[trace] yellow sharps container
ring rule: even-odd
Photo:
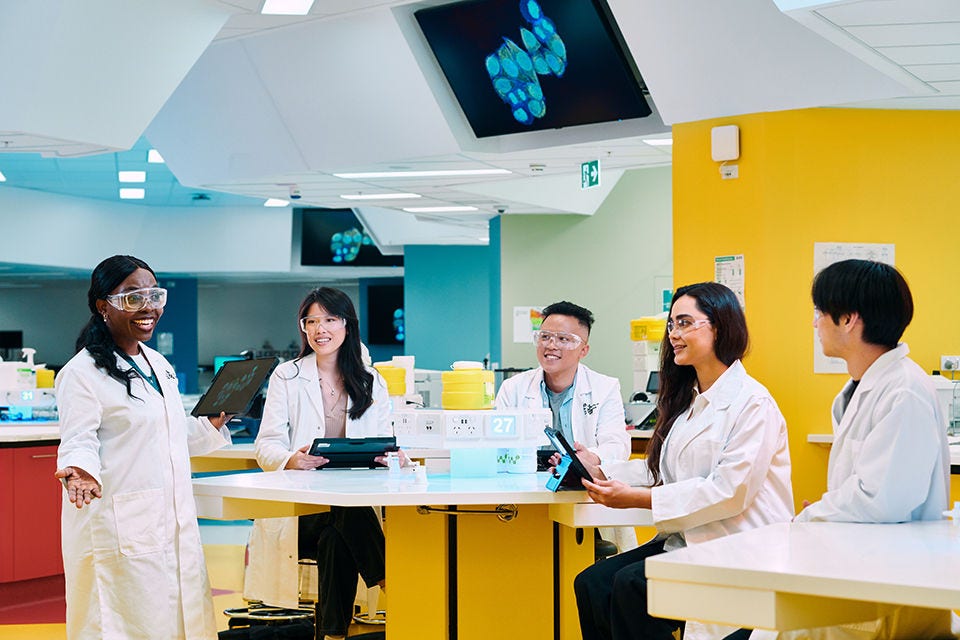
[[[388,395],[392,397],[397,396],[401,397],[406,395],[406,369],[390,365],[379,364],[374,366],[387,383]]]
[[[441,405],[443,409],[462,410],[473,410],[492,409],[494,402],[494,371],[482,369],[482,364],[478,362],[459,361],[454,363],[453,370],[442,372],[441,377],[442,386]]]

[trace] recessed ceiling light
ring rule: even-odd
[[[411,193],[384,193],[382,194],[346,194],[340,195],[340,198],[350,200],[382,200],[405,199],[410,199],[423,197],[419,194]]]
[[[308,15],[314,0],[265,0],[260,14],[269,15]]]
[[[122,199],[143,199],[145,195],[145,189],[141,188],[119,188],[119,197]]]
[[[471,170],[448,170],[414,171],[372,172],[350,173],[333,173],[335,177],[347,179],[388,178],[440,177],[451,176],[474,176],[510,174],[511,171],[504,169],[473,169]]]
[[[143,183],[146,179],[146,171],[118,171],[118,178],[120,183]]]
[[[155,149],[150,149],[148,152],[148,163],[164,163],[164,160],[159,152]]]
[[[651,146],[672,146],[673,142],[672,138],[664,138],[660,139],[643,139],[642,141],[647,144]]]
[[[478,207],[466,206],[434,206],[432,207],[409,207],[403,208],[403,211],[414,213],[429,213],[452,212],[463,212],[478,211]]]
[[[268,207],[284,207],[290,205],[289,201],[281,199],[273,198],[269,198],[265,201],[263,206]]]
[[[5,182],[6,180],[6,178],[2,172],[1,170],[0,173],[0,182]]]

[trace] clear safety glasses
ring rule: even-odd
[[[578,348],[583,342],[582,338],[574,334],[563,332],[555,332],[539,330],[533,332],[534,342],[539,345],[546,346],[552,341],[558,348],[564,350],[572,350]]]
[[[339,330],[345,327],[346,323],[346,318],[335,316],[307,316],[300,319],[300,325],[302,330],[306,332],[314,332],[322,328],[327,331],[331,332]]]
[[[671,334],[676,330],[681,336],[702,327],[710,324],[710,319],[703,319],[695,320],[687,318],[681,318],[675,321],[673,320],[668,321],[666,325],[667,335]]]
[[[137,312],[149,307],[161,309],[165,306],[167,298],[167,290],[163,288],[154,287],[152,288],[144,288],[118,294],[108,295],[106,297],[107,302],[120,311],[131,312]]]

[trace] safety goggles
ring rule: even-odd
[[[146,308],[154,308],[161,309],[165,306],[167,298],[167,289],[156,287],[135,290],[118,294],[106,295],[107,302],[120,311],[131,312],[135,312],[140,311]]]
[[[300,325],[302,330],[306,332],[314,332],[321,328],[329,332],[340,330],[346,325],[346,318],[335,316],[307,316],[300,319]]]
[[[577,348],[583,343],[583,339],[575,334],[563,332],[555,332],[539,330],[533,332],[534,341],[539,345],[546,346],[552,341],[556,346],[562,350],[572,350]]]

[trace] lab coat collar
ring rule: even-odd
[[[694,396],[694,401],[700,394],[711,405],[719,411],[728,408],[737,397],[747,374],[740,360],[736,361],[728,367],[708,390],[701,394],[697,391]]]
[[[581,363],[579,363],[574,379],[573,385],[576,399],[578,399],[585,395],[590,395],[592,392],[589,381],[589,378],[585,372],[587,368]],[[543,389],[545,384],[544,377],[544,372],[542,367],[538,367],[535,374],[530,381],[525,393],[526,399],[537,399],[539,400],[543,398]]]
[[[742,387],[747,376],[745,369],[740,361],[736,360],[716,381],[706,392],[700,393],[695,386],[691,407],[697,407],[693,417],[707,410],[724,411],[735,401]],[[713,420],[704,420],[699,422],[699,429],[695,432],[687,434],[681,445],[680,453],[700,434],[713,426]]]
[[[297,378],[301,381],[301,385],[305,387],[307,395],[319,416],[325,415],[322,391],[319,382],[319,374],[316,364],[316,359],[309,354],[297,362],[298,366]],[[352,406],[352,399],[347,393],[347,412]]]
[[[883,354],[872,363],[865,372],[842,414],[838,419],[838,414],[841,410],[839,396],[835,401],[832,408],[834,420],[838,425],[838,434],[844,430],[856,413],[861,400],[881,379],[889,368],[907,357],[910,349],[906,343],[900,343],[897,347]],[[843,389],[844,392],[854,383],[852,379],[847,381]]]

